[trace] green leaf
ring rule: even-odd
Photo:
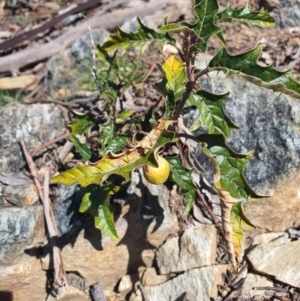
[[[102,136],[98,139],[98,141],[101,145],[100,155],[105,156],[109,153],[109,152],[114,153],[121,150],[125,147],[128,137],[124,136],[115,136],[116,126],[112,120],[107,124],[105,125],[100,125],[100,128],[102,132]]]
[[[128,118],[134,114],[134,111],[132,110],[126,110],[128,111],[123,111],[120,113],[118,115],[116,119],[116,122],[120,124],[123,124]]]
[[[258,65],[257,61],[261,54],[262,49],[262,45],[258,44],[255,48],[245,53],[234,56],[229,55],[223,47],[210,62],[208,67],[210,71],[219,70],[224,72],[228,78],[235,76],[239,76],[252,83],[258,86],[261,86],[268,89],[271,89],[276,92],[280,92],[284,94],[289,95],[300,100],[300,83],[293,78],[291,72],[289,71],[282,72],[275,69],[273,65],[265,67]]]
[[[230,130],[238,128],[226,115],[223,108],[223,102],[228,98],[229,93],[217,95],[203,90],[200,90],[195,93],[191,93],[186,105],[187,106],[193,105],[196,106],[199,112],[199,117],[191,127],[190,130],[193,131],[201,127],[205,127],[209,134],[222,134],[226,138],[228,137]]]
[[[185,209],[184,214],[187,214],[191,209],[193,205],[195,198],[195,193],[197,189],[192,180],[192,173],[193,171],[186,168],[180,162],[178,157],[172,157],[174,158],[168,157],[164,158],[168,161],[171,167],[171,180],[177,184],[181,187],[183,191],[183,195],[185,196],[186,205]]]
[[[108,98],[107,99],[111,102],[109,103],[115,104],[115,103],[117,99],[117,91],[112,89],[109,89],[109,90],[102,93],[101,94],[99,98],[102,99]]]
[[[154,30],[143,25],[139,18],[137,18],[137,22],[138,30],[136,33],[127,33],[123,31],[119,28],[117,28],[117,34],[109,37],[108,41],[104,43],[102,47],[107,51],[112,51],[118,49],[127,49],[135,47],[144,47],[150,44],[155,41],[161,41],[168,40],[173,41],[173,39],[167,34],[162,33],[158,33]]]
[[[260,198],[250,187],[244,178],[243,174],[243,170],[246,164],[249,162],[253,155],[253,150],[247,154],[240,154],[236,153],[229,148],[225,143],[224,137],[221,135],[201,135],[197,138],[201,141],[205,142],[207,145],[204,152],[207,155],[213,160],[215,161],[213,165],[217,165],[219,170],[215,170],[220,173],[218,182],[214,183],[217,189],[226,191],[230,193],[233,198],[242,200],[247,201],[251,198]]]
[[[173,132],[169,132],[163,129],[158,132],[158,128],[153,130],[157,133],[156,139],[153,143],[152,148],[148,150],[145,154],[141,154],[138,148],[137,148],[130,152],[125,152],[116,156],[110,156],[108,155],[96,163],[88,165],[73,168],[63,173],[52,178],[50,183],[60,183],[66,185],[80,184],[81,186],[85,187],[91,184],[100,184],[110,176],[113,175],[118,175],[128,180],[131,178],[131,172],[136,168],[148,164],[150,155],[158,148],[167,143],[176,141],[175,136]],[[145,136],[145,144],[149,145],[148,136]]]
[[[118,239],[118,236],[115,227],[113,213],[111,209],[109,200],[109,196],[117,192],[118,191],[118,187],[111,185],[105,185],[101,186],[97,185],[91,185],[84,189],[84,194],[79,211],[82,213],[87,212],[94,216],[95,222],[95,227],[102,231],[102,232],[106,234],[113,239]]]
[[[218,12],[219,6],[217,0],[195,0],[195,4],[193,8],[197,20],[194,24],[190,24],[186,22],[181,22],[180,25],[187,27],[193,30],[200,39],[200,43],[199,43],[198,47],[201,52],[206,52],[206,45],[209,38],[214,35],[218,33],[223,29],[216,25],[216,16]]]
[[[71,133],[70,133],[69,137],[70,141],[74,144],[76,151],[77,152],[81,155],[83,161],[86,161],[90,159],[91,157],[91,151],[87,146],[86,144],[81,143],[77,137]]]
[[[86,132],[94,123],[94,121],[93,117],[89,114],[82,116],[76,116],[76,119],[68,125],[71,129],[72,134],[74,135],[78,134],[82,134]]]
[[[262,9],[261,10],[257,12],[251,11],[250,6],[250,2],[248,2],[245,6],[241,8],[236,10],[232,9],[231,3],[228,3],[228,5],[226,9],[219,13],[217,15],[218,22],[229,22],[236,23],[238,22],[243,24],[249,27],[255,26],[261,28],[269,28],[274,26],[275,24],[275,19],[270,15]]]

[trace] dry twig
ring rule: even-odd
[[[61,286],[67,286],[66,274],[64,270],[61,253],[57,243],[57,231],[53,214],[49,199],[49,171],[47,170],[45,174],[44,183],[44,192],[38,177],[38,173],[36,169],[35,165],[28,151],[25,143],[23,139],[21,139],[20,142],[25,157],[30,170],[31,176],[32,176],[38,191],[39,196],[43,204],[44,208],[44,213],[46,221],[47,229],[49,236],[49,243],[52,248],[53,261],[55,278],[54,278],[56,283]]]

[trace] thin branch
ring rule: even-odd
[[[69,137],[69,131],[67,131],[67,132],[55,138],[50,141],[43,144],[39,147],[35,149],[30,153],[31,157],[33,157],[40,151],[56,143],[57,142],[58,142]]]
[[[53,213],[49,198],[49,172],[50,171],[46,170],[44,180],[44,213],[46,221],[49,237],[49,244],[51,245],[52,251],[54,271],[54,281],[60,286],[67,286],[66,271],[65,273],[61,252],[57,242],[57,230]]]
[[[57,231],[53,214],[52,209],[50,205],[49,198],[49,171],[47,170],[45,174],[44,183],[44,193],[40,182],[38,178],[38,173],[35,165],[29,153],[25,143],[23,139],[21,139],[20,142],[23,152],[30,170],[31,176],[32,176],[38,191],[38,193],[44,208],[44,213],[47,227],[47,231],[49,235],[49,244],[52,248],[53,264],[54,264],[55,280],[60,286],[67,286],[66,274],[65,273],[62,261],[62,257],[59,249],[57,245]]]

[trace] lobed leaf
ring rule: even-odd
[[[108,41],[104,43],[102,47],[107,51],[112,51],[118,49],[127,49],[135,47],[144,47],[149,44],[155,41],[162,41],[167,40],[174,41],[167,33],[159,33],[152,29],[147,27],[143,24],[139,18],[137,18],[137,24],[138,30],[136,33],[130,32],[132,33],[127,33],[123,31],[119,28],[117,28],[117,34],[109,37]]]
[[[259,86],[294,97],[295,98],[300,99],[300,83],[293,78],[291,72],[289,71],[282,72],[275,69],[273,65],[265,67],[258,65],[257,61],[261,54],[262,50],[262,45],[258,44],[255,48],[245,53],[234,56],[229,55],[226,50],[227,49],[221,48],[221,49],[210,62],[208,67],[210,71],[218,70],[224,72],[228,78],[235,76],[239,76],[252,83]]]
[[[177,184],[181,187],[183,191],[183,195],[185,196],[186,205],[185,209],[184,214],[187,214],[191,209],[193,205],[195,198],[195,193],[197,189],[192,180],[192,173],[193,171],[188,169],[183,166],[179,160],[178,156],[173,158],[167,157],[166,159],[169,163],[171,167],[172,172],[171,173],[171,180]]]
[[[74,135],[71,132],[69,136],[70,141],[74,144],[76,152],[78,152],[81,156],[83,161],[86,161],[90,159],[91,157],[91,151],[87,146],[86,144],[80,142],[78,138]]]
[[[238,128],[226,115],[223,108],[223,103],[228,98],[229,93],[217,95],[203,90],[200,90],[195,93],[191,93],[189,98],[187,102],[186,101],[186,106],[190,106],[192,105],[196,106],[199,112],[199,116],[190,129],[192,131],[196,130],[201,127],[205,127],[209,134],[220,134],[227,138],[229,134],[230,130]]]
[[[80,184],[81,186],[85,187],[91,184],[100,184],[110,176],[113,175],[118,175],[128,180],[130,179],[131,173],[134,169],[143,165],[148,164],[150,155],[158,148],[167,143],[174,142],[174,133],[168,132],[163,128],[161,129],[153,129],[156,133],[156,140],[154,141],[151,149],[141,151],[138,147],[132,150],[128,150],[118,155],[108,155],[106,156],[96,163],[84,166],[76,167],[56,176],[51,179],[51,183],[60,183],[66,185]],[[149,136],[144,137],[146,146],[153,143],[149,140]]]
[[[250,6],[250,2],[247,2],[245,6],[241,8],[236,10],[232,9],[231,3],[229,3],[226,9],[216,15],[217,21],[220,22],[224,22],[241,23],[249,27],[255,26],[261,28],[269,28],[275,26],[275,19],[270,15],[262,9],[259,12],[251,11]]]
[[[206,46],[207,42],[211,36],[217,34],[221,41],[224,46],[225,44],[224,38],[222,36],[221,31],[222,29],[216,24],[217,20],[216,16],[218,12],[219,6],[217,0],[195,0],[193,8],[194,13],[196,18],[196,23],[192,24],[185,22],[181,22],[178,24],[173,23],[162,26],[158,30],[159,33],[166,33],[171,32],[178,33],[182,32],[187,35],[192,32],[193,32],[198,36],[199,40],[198,49],[202,52],[206,52]]]
[[[117,192],[119,188],[110,184],[108,185],[101,185],[103,186],[95,185],[91,185],[84,189],[84,194],[79,210],[82,213],[86,212],[90,213],[94,217],[95,223],[95,227],[102,231],[102,232],[106,234],[113,239],[119,239],[115,228],[113,212],[110,207],[109,196]]]
[[[206,45],[209,38],[214,35],[221,32],[222,29],[216,24],[216,16],[218,12],[219,6],[217,0],[195,0],[195,3],[193,9],[197,20],[194,24],[190,24],[186,22],[181,22],[180,25],[189,28],[193,30],[200,39],[200,43],[199,43],[198,47],[201,52],[206,52]]]
[[[87,115],[80,116],[76,116],[76,119],[68,125],[71,129],[72,134],[74,135],[78,134],[82,134],[86,132],[90,127],[94,125],[94,121],[93,117],[89,114],[85,114]]]
[[[100,155],[105,156],[110,152],[114,153],[121,150],[125,147],[128,137],[124,136],[119,136],[115,137],[115,128],[116,126],[112,120],[107,124],[105,125],[100,125],[100,128],[102,132],[102,136],[98,139],[98,141],[101,145]]]
[[[244,178],[243,174],[243,170],[246,164],[249,162],[253,155],[253,151],[246,154],[240,154],[236,153],[230,149],[228,147],[225,143],[224,137],[221,135],[201,135],[197,138],[201,141],[206,143],[207,145],[204,149],[204,153],[210,157],[214,161],[213,166],[217,165],[218,169],[215,171],[219,173],[218,178],[220,179],[215,184],[216,188],[229,192],[232,197],[236,199],[247,201],[251,198],[260,198],[250,187]]]

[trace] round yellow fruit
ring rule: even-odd
[[[156,167],[148,165],[143,166],[143,169],[144,175],[147,181],[153,184],[161,184],[165,182],[168,178],[170,173],[170,166],[167,160],[165,159],[161,156],[157,156],[156,160],[158,165],[158,167]]]

